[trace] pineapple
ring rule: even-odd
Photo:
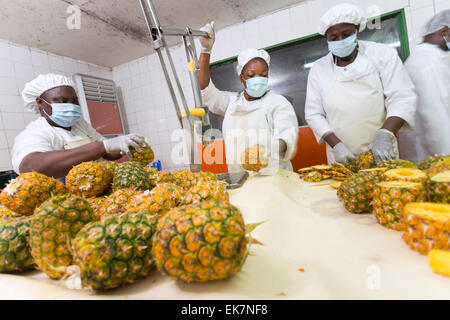
[[[373,154],[372,151],[369,150],[369,151],[359,154],[356,160],[356,165],[360,171],[361,170],[368,169],[376,167],[375,159]]]
[[[98,163],[107,169],[111,178],[111,180],[114,175],[114,173],[115,169],[119,166],[119,163],[112,161],[102,161]]]
[[[176,184],[175,178],[174,177],[172,173],[162,170],[164,171],[159,171],[155,168],[145,167],[145,169],[148,173],[151,181],[153,186],[155,186],[160,183],[169,183]]]
[[[241,155],[241,159],[242,167],[246,170],[259,172],[258,171],[268,166],[267,160],[265,159],[264,154],[266,153],[266,149],[264,146],[256,145],[256,146],[249,148],[246,149]]]
[[[424,182],[427,178],[427,177],[426,173],[418,169],[403,168],[400,168],[396,169],[392,169],[385,172],[384,176],[384,180],[387,181],[399,181],[420,182]]]
[[[240,270],[247,256],[249,239],[245,235],[246,229],[241,212],[228,202],[223,201],[209,200],[176,208],[170,211],[160,219],[153,240],[152,250],[154,259],[159,270],[172,278],[186,282],[203,282],[228,278]]]
[[[14,218],[4,218],[0,219],[0,272],[21,272],[33,268],[34,264],[32,256],[31,256],[28,242],[29,238],[30,224],[31,217],[16,217]]]
[[[355,164],[348,163],[344,163],[344,167],[353,172],[353,173],[357,173],[359,170],[358,166]]]
[[[405,231],[403,235],[403,238],[412,249],[422,254],[427,254],[430,250],[435,249],[450,250],[450,204],[431,203],[427,202],[425,203],[408,203],[403,210],[403,219],[405,223]]]
[[[8,217],[15,217],[19,216],[18,214],[12,211],[6,207],[0,205],[0,219]]]
[[[2,191],[0,195],[0,199],[2,204],[15,213],[20,216],[28,215],[32,215],[36,207],[48,199],[53,195],[55,196],[67,193],[67,190],[61,182],[36,172],[28,172],[20,175],[9,183]]]
[[[195,174],[188,170],[180,170],[173,173],[173,176],[175,180],[175,184],[181,187],[186,190],[187,190],[196,185],[198,181],[197,180],[197,176],[196,178]]]
[[[97,201],[92,207],[94,211],[94,216],[99,219],[111,215],[115,215],[126,212],[131,207],[132,199],[136,196],[141,194],[144,192],[139,192],[132,189],[119,189],[107,197]]]
[[[131,159],[139,163],[144,167],[151,163],[154,159],[154,153],[150,146],[149,146],[147,142],[145,142],[143,147],[141,147],[141,151],[138,152],[137,150],[131,147],[130,150],[131,155]]]
[[[422,170],[425,170],[430,168],[434,166],[438,166],[442,164],[450,164],[450,155],[436,155],[427,158],[423,160],[418,164],[418,168]]]
[[[307,182],[319,182],[321,181],[329,178],[329,176],[325,176],[321,173],[317,171],[313,171],[308,173],[303,176],[303,180]]]
[[[383,167],[388,169],[392,169],[405,168],[417,169],[417,165],[416,165],[410,161],[406,160],[398,159],[393,159],[391,160],[384,160],[378,163],[377,167],[381,168]]]
[[[426,193],[423,183],[392,181],[387,182],[385,181],[376,184],[374,188],[372,206],[373,204],[373,211],[377,219],[378,223],[388,228],[399,231],[404,229],[402,210],[407,203],[414,202],[422,202],[426,201]]]
[[[109,186],[111,184],[112,176],[106,166],[96,162],[91,161],[89,162],[84,162],[72,168],[69,172],[66,178],[66,186],[72,194],[85,198],[100,196]]]
[[[183,201],[184,189],[176,185],[167,183],[163,183],[158,185],[151,191],[147,191],[139,195],[133,197],[130,202],[129,211],[132,212],[149,212],[155,214],[162,215],[171,209],[181,205]]]
[[[450,170],[450,164],[440,164],[438,165],[432,166],[424,171],[426,172],[429,177],[432,177],[437,174],[441,173],[445,171]]]
[[[121,164],[117,167],[114,174],[113,183],[113,191],[120,189],[129,189],[129,188],[142,191],[149,190],[153,187],[149,176],[143,166],[138,163],[133,161],[129,161]]]
[[[72,242],[72,249],[75,265],[79,267],[83,287],[93,290],[105,290],[131,283],[149,274],[154,264],[151,251],[152,239],[158,220],[157,216],[146,213],[123,213],[116,216],[110,216],[101,221],[88,224],[76,235]]]
[[[100,197],[98,198],[89,198],[85,199],[89,204],[93,212],[94,220],[100,220],[102,216],[103,216],[105,212],[107,207],[105,204],[107,200],[108,199],[104,197]]]
[[[450,251],[438,250],[431,250],[428,254],[431,269],[436,273],[444,275],[450,277]]]
[[[429,199],[431,202],[450,203],[450,169],[434,176],[429,180],[428,185]]]
[[[229,195],[226,189],[226,183],[222,181],[209,181],[205,182],[201,182],[196,186],[193,187],[187,191],[184,200],[185,204],[189,204],[199,202],[206,200],[216,200],[229,201]]]
[[[334,189],[339,189],[340,185],[341,187],[342,182],[334,182],[330,183],[330,186]]]
[[[380,168],[363,170],[356,174],[347,178],[339,187],[337,192],[338,198],[343,204],[347,210],[353,213],[369,213],[372,209],[371,204],[374,185],[382,180],[384,169]]]
[[[46,273],[51,279],[58,279],[64,275],[63,268],[72,264],[72,256],[70,250],[70,241],[81,229],[84,225],[93,220],[93,214],[88,202],[84,199],[67,194],[62,196],[54,197],[43,203],[36,211],[31,222],[31,233],[30,240],[31,254],[39,269]]]

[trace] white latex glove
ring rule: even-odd
[[[103,141],[105,148],[106,152],[109,153],[119,152],[123,155],[125,154],[129,154],[130,152],[129,148],[132,147],[139,152],[141,147],[145,141],[145,137],[135,134],[131,134],[127,135],[121,136],[109,139]]]
[[[394,159],[398,158],[398,151],[397,140],[395,136],[391,131],[384,129],[379,129],[373,141],[371,146],[371,150],[374,156],[376,164],[384,160]]]
[[[356,157],[342,142],[338,142],[333,148],[335,156],[335,161],[341,163],[351,163],[355,161]]]
[[[210,37],[200,37],[200,42],[202,47],[201,50],[202,53],[206,53],[210,54],[215,41],[215,36],[214,21],[212,22],[207,24],[200,29],[200,31],[208,32],[209,36]]]

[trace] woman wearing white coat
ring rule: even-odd
[[[425,41],[417,47],[405,63],[406,68],[417,90],[418,100],[415,129],[411,132],[402,132],[399,137],[400,151],[400,157],[414,162],[418,162],[429,156],[437,154],[450,154],[450,29],[450,10],[445,10],[435,16],[426,24],[422,33]]]
[[[357,40],[357,33],[363,31],[366,25],[366,19],[362,9],[350,4],[340,4],[330,9],[321,19],[319,27],[320,34],[325,35],[330,50],[329,54],[315,62],[309,73],[305,109],[306,120],[314,132],[318,141],[327,143],[327,155],[329,163],[338,162],[352,162],[358,154],[371,150],[377,162],[398,157],[396,134],[402,128],[413,128],[417,99],[413,85],[395,50],[387,45]]]
[[[209,33],[210,38],[201,37],[202,50],[199,60],[200,69],[199,74],[199,80],[204,104],[208,107],[211,112],[224,116],[222,132],[224,137],[227,163],[230,171],[241,171],[241,155],[244,150],[257,144],[264,146],[267,151],[266,156],[270,166],[282,168],[288,170],[292,170],[290,159],[295,155],[298,136],[298,121],[294,110],[288,99],[268,89],[268,77],[270,61],[270,57],[265,50],[247,49],[240,53],[238,57],[237,71],[244,88],[243,92],[227,92],[218,90],[210,79],[210,53],[215,39],[214,24],[210,23],[201,29]]]

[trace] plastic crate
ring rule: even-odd
[[[10,170],[11,171],[4,171],[0,172],[0,189],[3,189],[9,182],[11,180],[17,177],[18,176],[14,171]]]

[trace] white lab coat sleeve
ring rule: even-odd
[[[236,93],[218,90],[213,83],[211,79],[208,85],[205,89],[201,90],[202,99],[204,104],[208,107],[210,112],[217,114],[221,116],[224,116],[230,102],[231,95]]]
[[[323,138],[327,135],[333,132],[332,128],[326,118],[326,114],[324,109],[323,98],[323,94],[320,87],[319,75],[316,68],[313,66],[309,73],[307,85],[307,90],[305,106],[305,119],[308,124],[313,131],[316,138],[319,144],[323,142]]]
[[[417,108],[415,134],[419,137],[416,137],[422,148],[426,153],[421,158],[431,155],[438,154],[450,153],[450,87],[442,69],[442,65],[438,65],[431,60],[425,61],[421,61],[424,59],[416,59],[407,62],[405,66],[417,90],[418,96],[418,104]],[[415,146],[406,146],[412,148]]]
[[[417,108],[417,97],[414,86],[409,75],[395,49],[384,45],[383,53],[376,57],[379,62],[378,70],[382,82],[385,98],[386,113],[386,118],[392,117],[394,116],[402,118],[406,122],[402,129],[410,129],[414,128],[416,108]]]
[[[275,109],[273,113],[273,128],[276,134],[275,136],[279,139],[283,140],[287,146],[287,150],[284,157],[279,160],[286,161],[291,160],[295,156],[297,148],[298,132],[299,128],[297,117],[294,109],[291,103],[286,99],[282,96],[280,96],[280,102]]]
[[[20,165],[24,158],[28,155],[32,153],[39,152],[46,152],[55,150],[54,143],[51,136],[49,135],[47,131],[40,132],[36,130],[28,130],[26,129],[18,135],[15,139],[12,151],[12,164],[13,168],[16,173],[20,174]]]

